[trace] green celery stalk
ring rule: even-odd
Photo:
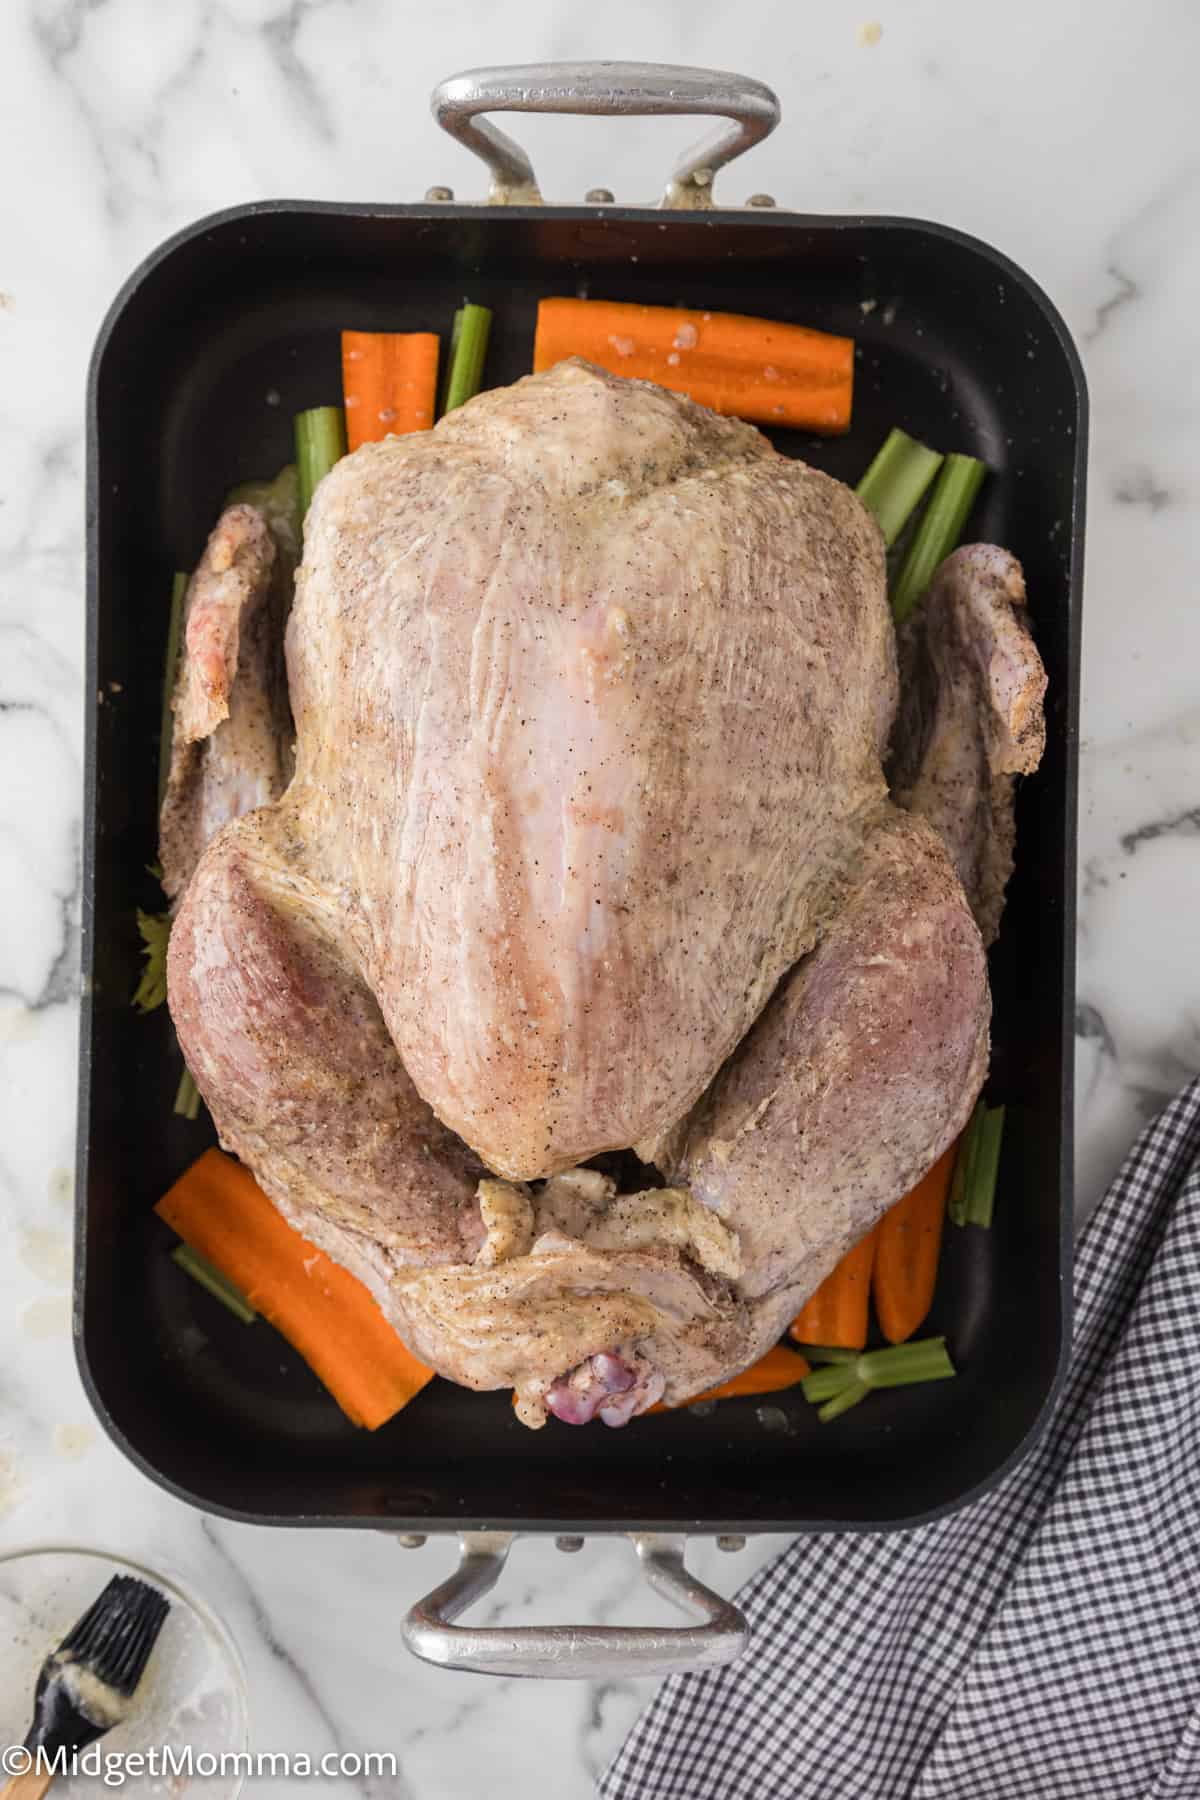
[[[880,526],[888,548],[895,543],[909,517],[920,502],[944,461],[942,454],[917,441],[898,428],[893,428],[856,488],[857,495],[873,514]]]
[[[987,1229],[991,1228],[1006,1108],[1001,1106],[987,1111],[980,1128],[978,1146],[970,1172],[966,1200],[966,1222]]]
[[[927,505],[902,563],[892,590],[892,607],[895,623],[900,625],[923,597],[938,567],[957,545],[987,470],[983,463],[969,456],[953,453],[946,457]]]
[[[194,1280],[218,1300],[244,1324],[252,1324],[259,1316],[242,1293],[215,1264],[185,1243],[180,1243],[171,1252],[172,1260]]]
[[[980,1130],[986,1109],[981,1098],[976,1104],[959,1144],[947,1207],[948,1218],[959,1227],[967,1224],[967,1195],[973,1162],[977,1152]]]
[[[160,808],[164,794],[170,762],[173,732],[172,701],[179,658],[183,621],[184,604],[189,578],[188,573],[176,572],[173,577],[172,592],[165,652],[161,713],[158,783],[158,795]]]
[[[137,926],[142,939],[144,963],[139,980],[132,997],[132,1005],[142,1013],[148,1013],[162,1004],[166,998],[166,955],[172,920],[168,913],[151,914],[138,907],[136,914]]]
[[[945,1347],[945,1337],[937,1337],[912,1341],[865,1353],[859,1360],[855,1373],[871,1388],[884,1388],[916,1384],[955,1377],[956,1371]]]
[[[480,391],[492,317],[490,309],[468,302],[457,311],[454,318],[441,411],[443,416],[455,410]]]
[[[226,497],[225,506],[243,502],[252,505],[262,512],[275,536],[294,559],[299,561],[301,550],[301,523],[299,505],[299,481],[296,464],[288,464],[273,479],[248,481],[233,488]]]
[[[871,1390],[917,1384],[954,1377],[957,1373],[945,1347],[945,1338],[940,1336],[867,1352],[837,1353],[837,1361],[828,1361],[804,1378],[801,1384],[806,1400],[817,1406],[820,1423],[828,1422],[855,1405]],[[833,1352],[803,1348],[804,1355],[829,1358]]]
[[[810,1363],[831,1365],[840,1364],[854,1364],[862,1352],[855,1349],[837,1346],[814,1346],[804,1345],[802,1353]]]
[[[958,1226],[975,1225],[987,1230],[991,1227],[1006,1108],[1001,1106],[989,1110],[980,1100],[963,1137],[956,1162],[947,1209],[949,1218]]]
[[[439,417],[444,416],[447,409],[446,402],[448,397],[451,377],[458,355],[467,303],[463,307],[456,310],[453,316],[448,354],[443,373],[443,379],[439,410]]]
[[[299,513],[302,528],[316,488],[325,475],[346,453],[347,447],[344,412],[340,406],[324,406],[306,410],[296,415],[294,421]]]
[[[819,1423],[827,1423],[859,1403],[870,1390],[867,1384],[857,1380],[852,1380],[817,1409]]]
[[[201,1103],[201,1096],[189,1069],[185,1065],[178,1087],[173,1109],[174,1113],[193,1121],[197,1120]]]
[[[857,1368],[858,1358],[856,1354],[853,1365],[833,1365],[818,1368],[803,1379],[801,1385],[806,1399],[815,1404],[833,1397],[858,1379]]]

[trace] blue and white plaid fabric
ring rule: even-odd
[[[600,1784],[606,1800],[1200,1800],[1200,1086],[1197,1080],[1145,1131],[1082,1237],[1077,1264],[1076,1332],[1071,1370],[1045,1434],[1027,1459],[991,1493],[951,1518],[901,1534],[800,1538],[740,1595],[753,1632],[750,1650],[729,1670],[671,1679],[636,1726]]]

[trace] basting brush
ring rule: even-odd
[[[34,1756],[40,1749],[49,1757],[84,1749],[125,1717],[169,1610],[169,1602],[157,1589],[136,1578],[118,1574],[111,1581],[41,1666],[34,1690],[34,1718],[23,1744]],[[36,1762],[27,1773],[16,1775],[0,1793],[0,1800],[38,1800],[53,1780],[54,1770],[40,1769]]]

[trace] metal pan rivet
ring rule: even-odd
[[[398,1534],[397,1541],[401,1548],[411,1549],[423,1547],[428,1542],[425,1534]]]
[[[609,204],[614,202],[614,195],[612,191],[602,187],[597,187],[588,190],[585,196],[585,202],[592,204]]]
[[[426,202],[452,202],[454,198],[454,192],[449,186],[435,185],[427,189],[425,196]]]
[[[773,208],[777,205],[774,197],[766,193],[759,192],[752,195],[746,200],[746,206],[753,208]]]
[[[725,1534],[717,1537],[716,1542],[719,1550],[729,1553],[739,1552],[745,1548],[746,1540],[745,1535],[735,1534]]]
[[[560,1551],[566,1553],[575,1553],[581,1551],[585,1541],[582,1536],[562,1535],[556,1538],[556,1548]]]

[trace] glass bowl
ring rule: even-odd
[[[130,1715],[96,1742],[86,1760],[89,1771],[55,1779],[51,1792],[75,1800],[90,1800],[119,1791],[132,1796],[178,1797],[191,1790],[210,1800],[235,1800],[244,1782],[244,1756],[227,1763],[220,1774],[221,1758],[247,1752],[248,1712],[244,1664],[230,1635],[210,1609],[175,1578],[103,1550],[48,1544],[0,1553],[0,1746],[21,1745],[31,1722],[35,1681],[39,1667],[115,1574],[131,1574],[159,1588],[172,1605],[135,1697]],[[152,1750],[172,1752],[174,1767],[160,1765],[157,1772],[131,1773],[116,1787],[117,1758]],[[191,1752],[192,1773],[184,1759]]]

